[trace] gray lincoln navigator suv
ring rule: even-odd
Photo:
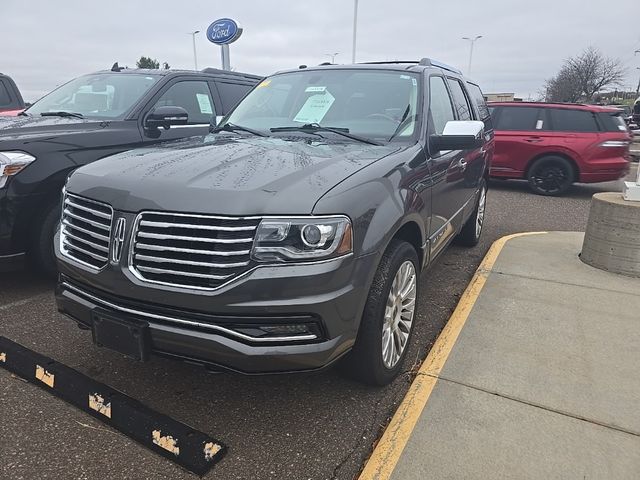
[[[316,370],[340,360],[356,379],[381,386],[391,381],[401,369],[414,326],[420,273],[455,239],[469,247],[478,243],[484,219],[488,169],[493,151],[493,130],[480,87],[464,78],[458,70],[425,58],[418,62],[329,65],[280,72],[262,81],[207,135],[119,154],[80,168],[67,178],[59,233],[54,241],[60,274],[57,290],[57,308],[84,328],[91,329],[94,343],[144,361],[151,353],[246,373]],[[166,118],[166,129],[180,119]]]

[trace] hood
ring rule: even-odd
[[[290,214],[309,214],[318,199],[340,182],[364,167],[401,149],[399,145],[374,146],[361,143],[329,143],[319,139],[289,139],[281,137],[241,137],[224,133],[171,142],[158,147],[134,150],[100,160],[77,170],[68,180],[67,191],[108,203],[118,210],[133,212],[152,210],[229,215]]]
[[[22,140],[66,133],[85,132],[88,130],[101,129],[108,125],[109,121],[89,119],[61,117],[19,116],[14,117],[4,116],[0,116],[0,141],[9,140]]]

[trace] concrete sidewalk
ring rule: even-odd
[[[579,259],[583,233],[545,233],[509,239],[489,267],[479,271],[460,303],[470,300],[466,314],[463,305],[458,305],[458,331],[445,330],[423,368],[365,469],[361,478],[424,479],[491,479],[502,478],[529,479],[573,478],[580,479],[640,479],[640,279],[618,276],[586,266]]]

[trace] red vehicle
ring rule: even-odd
[[[8,76],[0,73],[0,116],[16,116],[26,108],[22,97],[14,81]]]
[[[630,158],[629,147],[632,137],[618,109],[590,105],[523,102],[496,102],[490,104],[495,130],[495,151],[490,172],[492,177],[507,179],[527,179],[532,190],[540,195],[561,195],[575,182],[591,183],[615,180],[628,175]]]

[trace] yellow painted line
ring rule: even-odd
[[[495,241],[489,250],[460,299],[459,303],[420,368],[406,395],[385,431],[360,475],[358,480],[385,480],[390,478],[413,430],[427,402],[448,357],[500,253],[507,242],[514,238],[529,235],[543,234],[548,232],[526,232],[506,236]]]

